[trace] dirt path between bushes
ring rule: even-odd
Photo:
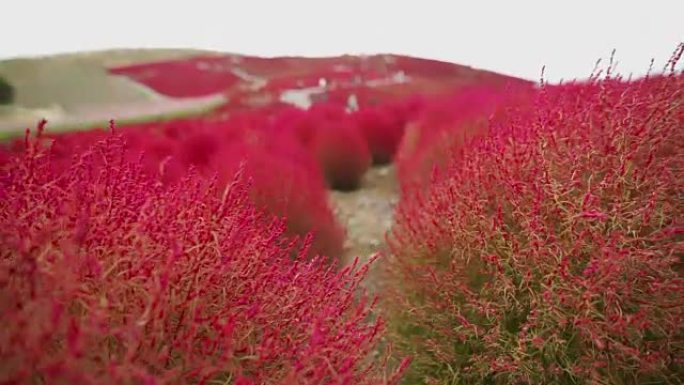
[[[330,191],[331,203],[338,220],[347,230],[344,259],[345,263],[350,263],[357,255],[364,263],[373,253],[385,251],[385,234],[390,229],[393,222],[394,208],[399,198],[399,189],[393,165],[373,167],[365,174],[361,189],[349,192]],[[369,279],[369,289],[373,289],[373,279]],[[376,270],[381,260],[377,262],[372,270]]]

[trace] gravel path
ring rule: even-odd
[[[365,261],[376,252],[385,252],[385,234],[392,226],[394,208],[399,198],[399,190],[393,165],[377,166],[370,169],[366,174],[361,188],[355,191],[350,192],[330,191],[331,202],[338,220],[347,230],[347,240],[345,244],[345,262],[350,263],[356,255]],[[372,278],[368,281],[368,288],[373,291]],[[375,269],[379,264],[375,262]]]

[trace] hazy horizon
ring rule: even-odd
[[[659,70],[680,41],[684,41],[684,30],[678,16],[684,14],[684,2],[652,1],[649,8],[616,1],[593,2],[584,0],[568,3],[526,0],[513,3],[501,1],[482,1],[460,6],[442,1],[431,0],[398,3],[381,0],[367,3],[357,0],[331,4],[303,0],[284,2],[255,0],[229,5],[206,0],[178,3],[145,2],[128,0],[100,3],[72,0],[42,4],[38,0],[12,1],[13,5],[0,25],[3,43],[0,47],[0,59],[121,48],[192,48],[261,56],[322,56],[391,53],[443,60],[533,80],[538,80],[542,66],[546,66],[545,76],[549,81],[587,77],[598,58],[607,58],[615,48],[619,73],[641,75],[647,71],[652,57]]]

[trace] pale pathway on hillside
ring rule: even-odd
[[[370,169],[366,174],[361,188],[357,190],[349,192],[331,191],[331,202],[338,220],[347,229],[347,240],[345,244],[345,263],[350,263],[357,255],[364,263],[373,253],[385,251],[385,234],[392,227],[394,207],[399,198],[399,190],[393,165],[377,166]],[[382,259],[375,262],[375,268],[382,263]]]

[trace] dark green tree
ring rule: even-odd
[[[0,75],[0,105],[13,103],[14,97],[14,89],[10,83],[2,77]]]

